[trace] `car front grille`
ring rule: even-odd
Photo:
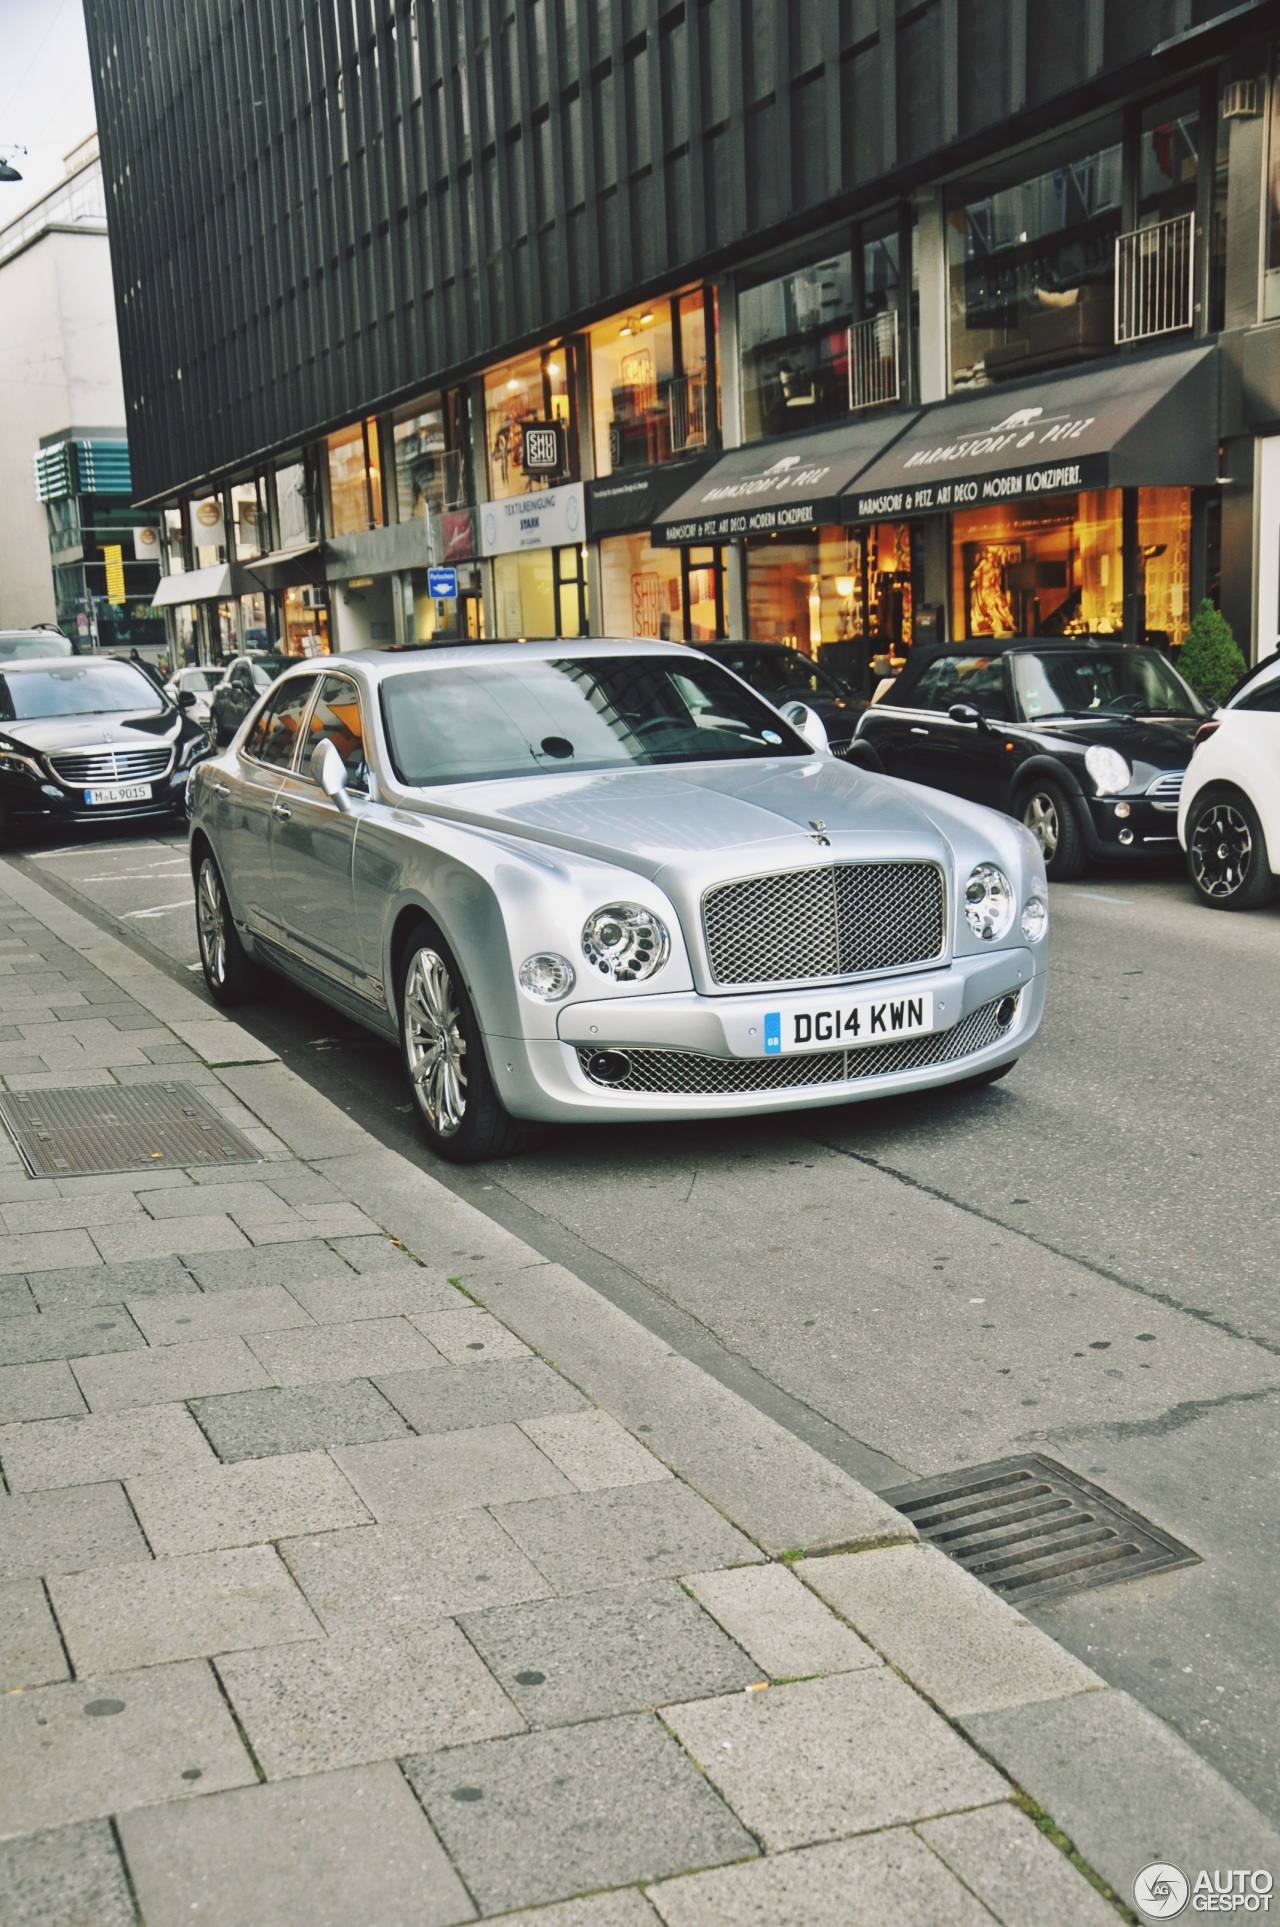
[[[152,749],[128,750],[101,749],[83,753],[54,755],[49,759],[55,774],[62,782],[74,787],[119,783],[135,783],[163,777],[168,771],[172,755],[171,747],[165,746]]]
[[[837,864],[738,880],[711,888],[703,898],[703,924],[712,977],[717,984],[738,986],[839,977],[936,961],[943,952],[946,928],[945,883],[941,869],[930,861],[885,863]]]
[[[695,1095],[718,1095],[792,1089],[845,1082],[945,1064],[977,1052],[1006,1034],[1017,1014],[1001,1025],[997,1013],[1004,998],[980,1007],[950,1030],[885,1045],[850,1050],[767,1058],[727,1059],[666,1049],[628,1049],[606,1053],[608,1057],[626,1056],[630,1067],[626,1077],[613,1081],[592,1077],[589,1065],[599,1052],[580,1048],[577,1055],[584,1073],[595,1084],[606,1084],[611,1091]]]
[[[1151,801],[1156,809],[1165,812],[1176,812],[1179,806],[1180,797],[1185,771],[1173,771],[1160,774],[1149,786],[1145,794]]]

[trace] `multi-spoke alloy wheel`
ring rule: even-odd
[[[1085,848],[1074,806],[1059,783],[1047,777],[1040,777],[1025,795],[1021,810],[1022,821],[1036,839],[1043,853],[1048,877],[1054,881],[1065,881],[1077,876],[1084,867]]]
[[[1213,907],[1232,910],[1259,908],[1272,896],[1273,883],[1264,832],[1251,803],[1241,792],[1224,788],[1197,799],[1187,826],[1187,854],[1190,879],[1202,900]]]
[[[1060,834],[1060,822],[1054,798],[1044,792],[1037,792],[1029,798],[1024,810],[1023,820],[1040,845],[1048,863],[1057,852]]]
[[[220,876],[213,858],[206,855],[200,866],[197,888],[197,909],[198,937],[202,963],[211,988],[216,990],[225,986],[227,977],[227,934],[229,914]]]
[[[447,964],[435,949],[421,948],[412,956],[405,982],[403,1007],[405,1054],[415,1096],[430,1129],[442,1139],[454,1138],[465,1121],[467,1102],[467,1044],[461,1028],[462,1012]]]

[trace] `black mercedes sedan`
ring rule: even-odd
[[[183,816],[191,769],[212,750],[208,735],[148,677],[128,662],[103,657],[59,656],[0,662],[0,842],[10,843],[42,825],[56,826]]]
[[[914,649],[897,684],[859,718],[858,741],[875,751],[883,771],[1001,809],[1023,821],[1043,847],[1049,879],[1063,881],[1079,874],[1088,858],[1126,859],[1176,851],[1179,793],[1197,729],[1209,711],[1158,649],[1087,637],[1020,639]]]

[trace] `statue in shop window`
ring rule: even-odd
[[[996,637],[1014,634],[1016,628],[1007,575],[1007,552],[997,545],[983,545],[977,551],[969,583],[970,619],[970,634]]]

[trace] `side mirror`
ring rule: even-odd
[[[195,707],[197,699],[196,694],[189,690],[183,690],[178,693],[177,698],[178,707],[183,710],[189,710]]]
[[[345,814],[353,809],[352,801],[347,791],[347,778],[345,766],[332,742],[326,739],[317,746],[310,759],[310,771],[313,778],[325,794],[331,798],[340,812]]]
[[[978,709],[971,705],[962,703],[953,705],[948,710],[949,719],[956,723],[974,726],[983,731],[987,727],[986,720]]]
[[[818,755],[830,755],[828,735],[824,723],[818,714],[802,702],[794,701],[782,705],[780,714],[797,731]]]

